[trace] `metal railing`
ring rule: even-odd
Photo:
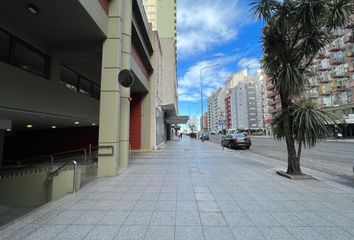
[[[73,163],[74,168],[73,183],[73,189],[72,193],[76,193],[77,177],[78,164],[77,163],[75,160],[72,160],[68,161],[63,164],[62,165],[52,172],[48,173],[47,180],[48,181],[54,180],[53,179],[53,177],[58,175],[65,167],[71,163]]]

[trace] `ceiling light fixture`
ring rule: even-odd
[[[12,130],[10,129],[6,129],[7,132],[10,132]]]
[[[95,123],[90,124],[93,126],[94,126],[97,124]]]
[[[58,128],[54,125],[53,124],[52,129]]]
[[[27,10],[34,15],[39,15],[39,11],[38,7],[37,7],[33,4],[28,4],[27,6]]]
[[[78,122],[74,122],[75,125],[78,125],[80,123]]]
[[[34,127],[32,126],[34,125],[29,124],[25,127],[30,128]]]

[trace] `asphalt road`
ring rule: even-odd
[[[346,178],[354,179],[353,167],[354,161],[354,143],[342,143],[321,141],[314,149],[303,149],[301,160],[301,165],[308,168]],[[251,152],[283,161],[287,161],[287,154],[285,141],[279,141],[272,139],[274,138],[260,136],[262,137],[252,137],[252,145]],[[211,136],[210,140],[216,143],[220,143],[221,136]]]

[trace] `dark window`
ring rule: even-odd
[[[10,50],[10,35],[9,35],[3,31],[0,30],[0,61],[2,61],[9,62]]]
[[[12,56],[12,63],[13,65],[30,72],[43,77],[47,77],[46,65],[47,63],[46,57],[36,51],[35,50],[25,46],[18,42],[16,42],[14,46],[14,52]]]
[[[77,73],[70,69],[62,65],[61,64],[60,77],[60,81],[65,84],[68,88],[73,90],[76,91],[78,90],[78,77],[79,77]]]
[[[93,97],[99,100],[100,98],[100,86],[96,84],[93,85],[92,97]]]
[[[92,83],[86,79],[82,77],[80,77],[79,87],[79,91],[84,94],[89,95],[91,96],[92,88]]]

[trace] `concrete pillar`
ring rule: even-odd
[[[119,172],[123,171],[128,167],[129,155],[129,151],[130,147],[129,145],[130,111],[130,88],[121,87],[121,91],[120,112],[121,110],[119,126],[120,130],[119,155]],[[132,0],[124,0],[123,9],[124,20],[123,24],[122,33],[122,56],[121,54],[122,62],[122,69],[131,69],[131,36],[132,28],[131,30],[132,22]]]
[[[0,168],[2,165],[3,156],[4,142],[5,130],[1,129],[0,130]]]
[[[118,75],[120,71],[124,66],[122,66],[123,44],[123,25],[128,21],[131,25],[131,19],[125,19],[124,7],[127,0],[111,0],[109,4],[108,23],[108,36],[103,45],[102,64],[101,87],[100,112],[99,145],[100,147],[99,151],[100,155],[112,153],[109,147],[113,147],[113,156],[100,156],[98,160],[98,176],[114,176],[118,173],[119,163],[120,117],[121,109],[121,88],[118,82]],[[128,12],[132,11],[131,7]]]

